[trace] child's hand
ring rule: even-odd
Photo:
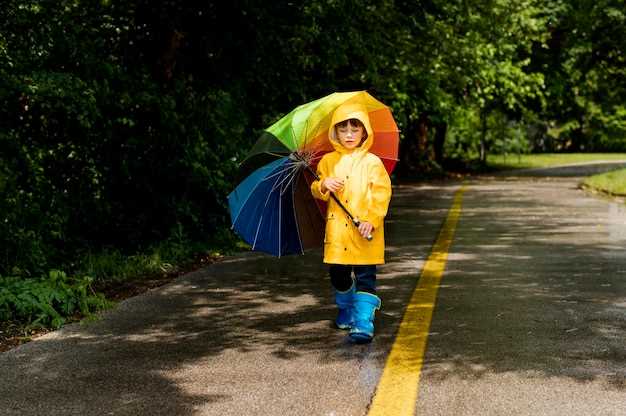
[[[342,189],[344,184],[343,180],[336,178],[327,178],[322,181],[321,186],[321,191],[324,192],[327,190],[329,190],[333,192],[337,192],[341,190]]]
[[[367,236],[371,234],[374,229],[373,225],[371,223],[367,222],[361,222],[358,227],[358,230],[362,237],[367,238]]]

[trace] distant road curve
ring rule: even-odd
[[[613,161],[601,160],[586,162],[541,168],[518,169],[502,171],[490,174],[489,176],[496,176],[500,177],[504,176],[543,177],[580,177],[593,175],[603,173],[617,169],[626,168],[626,160]]]

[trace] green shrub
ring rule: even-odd
[[[244,135],[251,121],[241,99],[244,90],[234,92],[207,79],[180,74],[167,82],[154,74],[151,63],[131,60],[151,46],[156,47],[155,54],[162,53],[158,42],[143,32],[159,33],[151,29],[139,30],[132,23],[135,6],[131,1],[126,9],[119,4],[60,2],[20,2],[11,0],[0,11],[0,185],[0,275],[31,277],[42,275],[54,267],[71,272],[65,264],[77,261],[83,250],[98,252],[112,246],[124,253],[142,251],[153,243],[167,239],[172,228],[181,225],[191,240],[200,241],[228,224],[226,196],[234,186],[238,161],[253,139]]]
[[[229,254],[247,248],[241,245],[241,240],[229,229],[219,229],[203,242],[194,241],[184,232],[184,228],[180,224],[174,227],[169,238],[130,255],[124,253],[118,249],[110,249],[84,253],[80,258],[76,267],[82,274],[93,276],[97,284],[139,279],[152,275],[175,271],[192,261],[196,255],[203,255],[218,256],[222,254]]]
[[[103,295],[93,292],[91,285],[93,279],[87,276],[79,277],[69,277],[63,271],[51,270],[46,278],[38,279],[26,279],[15,277],[0,277],[0,319],[19,321],[31,326],[60,328],[68,318],[78,313],[88,316],[97,311],[108,307],[112,304],[105,299]]]

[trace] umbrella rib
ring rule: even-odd
[[[273,186],[271,192],[275,190],[280,187],[282,192],[282,185],[288,178],[288,174],[285,174],[285,177],[281,179],[276,181],[276,182]],[[284,169],[280,172],[281,174],[286,173],[288,169],[295,170],[296,167],[292,166],[295,165],[290,163],[288,168]]]
[[[282,246],[281,243],[282,223],[282,216],[281,218],[282,212],[282,193],[279,193],[278,202],[279,202],[278,219],[278,255],[279,259],[281,256],[281,250]]]
[[[273,188],[268,193],[263,209],[259,218],[259,222],[257,226],[257,230],[256,231],[254,240],[252,246],[253,251],[254,249],[257,241],[260,228],[263,218],[263,214],[266,210],[269,199],[275,189],[275,187],[271,187]]]
[[[265,180],[271,179],[282,174],[286,171],[292,169],[292,162],[287,162],[284,167],[268,176],[262,179],[264,180],[261,181],[267,181]]]
[[[297,145],[296,138],[295,130],[292,123],[291,125],[290,123],[291,134],[292,132],[292,138],[293,146],[294,150],[297,149]]]
[[[304,254],[304,248],[302,243],[302,239],[300,234],[299,223],[297,217],[295,202],[296,185],[295,187],[295,185],[291,187],[292,193],[292,204],[296,229],[298,240],[300,247],[301,254]]]
[[[253,241],[252,248],[250,249],[254,250],[256,246],[257,238],[258,240],[258,235],[263,218],[263,214],[259,218],[259,222],[257,226],[257,229],[255,233],[255,237]],[[262,212],[265,210],[265,206]]]
[[[243,211],[245,206],[249,200],[251,196],[256,190],[256,188],[264,181],[262,180],[256,183],[253,188],[248,194],[240,209],[235,218],[231,227],[233,230],[235,226],[240,216],[240,215]]]
[[[285,185],[281,185],[281,189],[280,196],[284,195],[285,191],[291,187],[292,191],[292,198],[293,212],[295,216],[295,186],[291,186],[294,179],[298,173],[298,164],[294,162],[295,169],[287,175],[292,176]],[[303,254],[303,250],[300,238],[300,234],[299,232],[297,219],[294,219],[296,224],[296,228],[298,235],[298,241],[300,244],[301,251]],[[279,258],[280,256],[280,246],[281,230],[279,227]],[[279,218],[281,218],[281,213],[282,205],[279,205]],[[279,198],[279,200],[282,204],[282,198]],[[282,220],[279,224],[279,226],[282,226]]]
[[[312,161],[316,159],[318,159],[318,156],[321,152],[322,151],[316,150],[312,150],[310,160]],[[321,159],[321,155],[319,158],[319,159]]]
[[[308,127],[309,119],[308,117],[305,123],[305,130],[304,145],[303,143],[302,149],[304,149],[306,148],[308,133]]]
[[[321,123],[317,123],[315,130],[315,134],[312,135],[312,137],[317,137],[317,136],[319,129]]]
[[[298,168],[299,164],[294,162],[295,163],[291,163],[292,170],[288,173],[285,169],[285,176],[278,185],[280,187],[279,198],[278,230],[278,257],[281,258],[282,244],[282,200],[281,196],[285,193],[284,191],[289,187],[293,180],[297,175]],[[288,179],[287,183],[284,181]],[[295,205],[294,207],[294,213],[295,211]],[[299,239],[299,233],[298,236]]]
[[[287,182],[283,187],[282,184],[284,181],[284,179],[281,183],[281,195],[283,195],[285,190],[289,187],[291,183],[297,175],[298,172],[300,167],[298,163],[293,163],[294,167],[292,171],[288,173],[290,177]]]
[[[311,137],[317,137],[319,130],[320,127],[322,123],[321,124],[321,119],[320,122],[317,123],[315,127],[315,134]],[[320,105],[315,109],[317,109],[322,106],[321,102]]]
[[[260,217],[252,247],[254,249],[257,241],[260,228],[263,218],[263,214],[266,210],[269,199],[273,192],[280,188],[281,184],[285,181],[288,175],[288,170],[294,168],[295,163],[286,163],[286,167],[280,170],[276,173],[269,176],[263,179],[264,181],[270,178],[281,174],[285,174],[285,178],[280,179],[280,182],[275,183],[270,191],[267,197]],[[279,245],[280,243],[280,219],[281,199],[279,194]],[[279,254],[280,252],[280,244],[279,246]]]
[[[286,157],[286,155],[285,154],[281,154],[268,151],[265,151],[264,153],[281,158]]]
[[[243,211],[244,206],[246,205],[251,196],[256,190],[261,183],[281,173],[280,169],[278,172],[264,178],[256,183],[253,188],[248,194],[245,201],[244,202],[241,206],[241,208],[239,212],[233,221],[233,225],[232,225],[231,229],[234,229],[236,223],[240,215]]]
[[[250,198],[259,186],[262,183],[282,173],[286,170],[291,168],[290,163],[287,163],[286,166],[278,170],[274,173],[258,181],[253,188],[248,194],[245,201],[243,203],[239,212],[233,221],[233,224],[230,229],[234,229],[235,225],[239,219],[240,215],[244,210],[245,205],[247,204]]]

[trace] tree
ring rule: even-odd
[[[626,124],[624,103],[625,89],[623,81],[625,75],[624,54],[626,31],[623,3],[611,0],[593,1],[581,0],[567,3],[550,2],[555,12],[549,23],[550,36],[547,49],[538,49],[534,51],[535,68],[545,73],[549,105],[540,113],[548,134],[547,147],[557,150],[626,150],[625,133]]]

